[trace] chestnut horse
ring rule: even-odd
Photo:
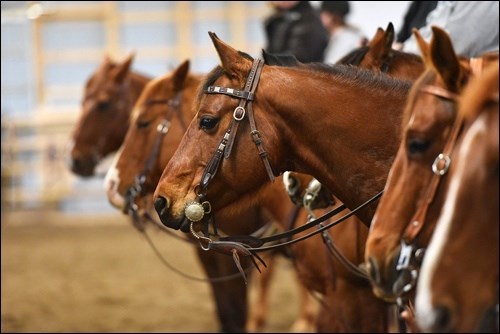
[[[201,76],[189,73],[189,61],[185,61],[174,71],[158,78],[148,84],[138,100],[125,141],[106,177],[106,187],[110,203],[126,213],[132,205],[138,205],[140,210],[147,210],[151,207],[148,203],[164,168],[174,152],[194,114],[191,108],[198,86],[201,81]],[[244,332],[247,318],[247,288],[243,280],[236,275],[238,272],[232,258],[225,255],[206,251],[196,246],[197,254],[210,282],[216,302],[218,315],[224,332]],[[228,233],[249,234],[270,222],[271,216],[268,212],[270,208],[279,213],[284,225],[288,225],[294,211],[293,205],[287,201],[285,193],[279,185],[275,185],[269,194],[269,207],[253,204],[238,212],[226,213],[216,219],[221,222],[219,228]],[[257,309],[252,311],[252,316],[248,322],[249,329],[260,331],[265,324],[270,269],[261,278],[268,280],[262,283],[262,291],[256,304]],[[314,319],[311,300],[304,299],[308,293],[304,291],[301,319],[307,330]],[[241,259],[243,268],[251,265],[250,258]],[[231,279],[220,279],[226,276],[236,276]]]
[[[118,150],[125,138],[129,125],[129,119],[134,105],[143,89],[151,79],[130,70],[134,56],[130,55],[126,60],[119,64],[114,63],[106,56],[100,66],[89,79],[86,84],[82,112],[73,133],[72,161],[71,168],[74,173],[83,176],[89,176],[93,175],[95,167],[102,158]],[[227,291],[221,284],[222,288],[215,291],[214,295],[219,311],[223,315],[219,317],[223,330],[232,331],[242,331],[242,327],[234,324],[245,320],[238,313],[243,307],[246,311],[246,306],[235,305],[227,302],[228,296],[239,297],[240,293],[229,287]],[[227,260],[227,258],[213,260],[213,255],[202,254],[206,261],[219,270],[212,275],[217,277],[226,275],[230,271],[234,271],[234,264]],[[306,303],[303,305],[305,317],[309,317],[310,305]],[[170,131],[173,132],[178,131],[177,136],[182,136],[181,127],[177,126]],[[184,118],[185,125],[189,122],[193,115]],[[261,305],[267,301],[259,299],[256,304]],[[191,81],[189,88],[195,91],[195,86]],[[256,322],[263,323],[264,319],[255,319]],[[192,98],[183,104],[189,106]],[[245,299],[238,303],[246,303]],[[157,180],[160,174],[156,176]]]
[[[464,87],[472,72],[470,60],[457,58],[448,34],[439,28],[433,27],[433,40],[428,44],[415,32],[427,69],[415,83],[410,95],[402,124],[403,136],[380,202],[373,220],[366,246],[365,260],[367,269],[371,277],[375,295],[392,302],[399,297],[413,299],[414,289],[419,265],[434,228],[442,203],[443,190],[448,181],[445,170],[447,162],[445,158],[437,158],[446,146],[453,147],[455,137],[462,125],[456,119],[456,109],[457,97]],[[499,56],[488,56],[485,60],[492,58],[497,60]]]
[[[499,67],[497,62],[487,68],[480,76],[473,79],[460,98],[459,114],[465,119],[465,128],[451,157],[451,163],[448,174],[449,181],[441,213],[421,267],[416,296],[416,316],[419,327],[426,332],[498,332],[498,290],[499,268],[499,166]]]
[[[400,136],[400,122],[410,83],[361,69],[341,65],[305,64],[294,67],[269,66],[240,53],[210,33],[213,42],[222,63],[207,76],[199,96],[198,111],[173,157],[169,162],[155,191],[155,207],[163,223],[169,227],[186,231],[198,228],[198,223],[193,223],[192,204],[217,212],[225,207],[236,206],[258,196],[268,179],[290,170],[313,175],[349,208],[354,209],[381,191],[396,152]],[[355,310],[348,307],[340,310],[345,331],[364,331],[387,332],[387,305],[367,290],[368,282],[357,282],[359,291],[365,288],[350,305],[356,305]],[[375,209],[373,206],[358,211],[358,216],[368,227]],[[218,158],[219,154],[229,156],[222,163]],[[213,146],[221,149],[214,158]],[[186,204],[190,210],[185,216]],[[247,135],[251,129],[253,138]],[[348,283],[355,284],[352,277]],[[200,203],[198,197],[204,198]]]
[[[96,165],[106,156],[118,150],[124,139],[128,127],[129,117],[134,104],[150,78],[129,70],[134,57],[132,53],[121,63],[117,64],[111,61],[106,55],[101,65],[90,77],[85,86],[85,93],[82,105],[82,109],[79,119],[72,132],[71,155],[71,162],[70,167],[72,172],[83,177],[93,176]]]

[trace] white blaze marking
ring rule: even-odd
[[[476,137],[486,132],[486,116],[482,116],[476,120],[466,133],[458,154],[459,158],[455,158],[456,168],[447,191],[444,204],[434,232],[425,255],[420,271],[415,304],[416,308],[416,318],[418,325],[424,332],[430,330],[435,321],[436,316],[432,302],[432,297],[431,282],[433,278],[436,266],[439,261],[447,239],[453,220],[459,192],[461,184],[460,183],[467,168],[468,156],[474,150],[472,143]]]

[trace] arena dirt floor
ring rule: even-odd
[[[218,327],[208,283],[186,280],[164,266],[156,256],[143,235],[136,231],[126,219],[119,214],[101,217],[79,216],[67,216],[52,212],[2,213],[1,250],[1,333],[45,332],[218,332]],[[295,278],[289,262],[279,258],[272,285],[268,321],[265,332],[287,332],[296,316],[298,308]],[[191,245],[167,235],[155,229],[149,229],[149,234],[165,258],[180,270],[191,275],[203,276]]]

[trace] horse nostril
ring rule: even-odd
[[[165,197],[161,196],[159,196],[155,199],[154,204],[155,210],[157,211],[158,215],[162,216],[168,208],[168,201]]]
[[[367,273],[370,279],[377,284],[380,284],[380,274],[378,268],[377,263],[373,257],[371,257],[368,259],[368,263],[366,263],[366,267]]]

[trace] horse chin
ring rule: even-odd
[[[163,213],[158,213],[158,215],[162,224],[167,227],[176,230],[180,230],[187,233],[189,232],[189,222],[185,217],[184,215],[178,218],[174,218],[171,216],[169,216],[167,212],[161,212]]]
[[[190,233],[190,228],[191,222],[185,217],[184,217],[181,222],[180,227],[181,232]]]

